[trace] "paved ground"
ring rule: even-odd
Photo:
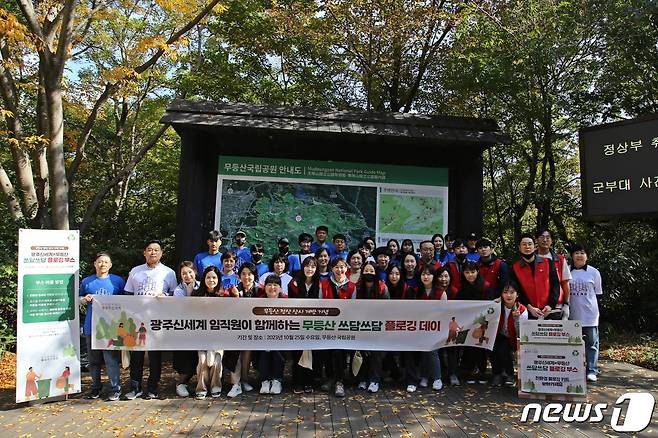
[[[521,412],[527,401],[519,399],[512,388],[491,388],[486,385],[469,385],[455,388],[447,387],[440,391],[424,390],[409,395],[400,387],[384,384],[379,393],[372,395],[349,387],[346,399],[340,399],[318,392],[308,395],[294,395],[288,388],[279,396],[262,396],[252,393],[228,400],[224,394],[220,399],[200,401],[175,397],[173,386],[173,373],[167,371],[164,381],[167,386],[161,400],[143,400],[108,402],[101,400],[87,400],[77,395],[68,400],[29,406],[13,404],[13,391],[0,392],[0,436],[4,436],[165,437],[275,437],[333,437],[348,436],[371,437],[458,437],[473,436],[546,437],[561,436],[590,437],[621,436],[610,427],[611,407],[619,396],[627,392],[650,392],[658,399],[658,373],[630,365],[613,362],[602,362],[602,379],[589,389],[589,403],[608,403],[605,420],[599,423],[577,425],[561,423],[520,424]],[[658,436],[658,415],[654,409],[651,425],[637,436]]]

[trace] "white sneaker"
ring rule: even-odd
[[[368,392],[373,393],[377,393],[379,389],[379,383],[373,382],[371,382],[368,387],[367,390]]]
[[[420,381],[419,386],[423,388],[427,388],[429,383],[427,378],[422,378]]]
[[[245,392],[249,392],[254,390],[254,387],[248,383],[246,382],[242,382],[242,388]]]
[[[270,392],[271,382],[268,380],[264,380],[266,381],[262,381],[261,385],[260,394],[270,394]]]
[[[179,397],[189,397],[189,392],[186,384],[181,383],[176,386],[176,392]]]
[[[128,400],[133,400],[141,396],[142,396],[142,391],[138,391],[134,390],[125,394],[125,398]]]
[[[362,381],[358,384],[358,389],[360,390],[364,390],[368,387],[367,382],[363,381]]]
[[[227,393],[227,397],[232,398],[233,398],[241,394],[242,394],[242,385],[238,382],[232,386],[231,390]]]
[[[407,392],[412,393],[416,391],[417,389],[416,385],[411,384],[406,387]]]
[[[196,392],[195,397],[198,400],[202,400],[206,398],[206,392]]]
[[[587,374],[587,381],[590,382],[596,382],[598,379],[596,374],[594,373],[591,373]]]
[[[433,381],[432,385],[432,389],[435,390],[441,390],[443,386],[442,380],[441,379],[437,379]]]
[[[281,381],[275,379],[271,381],[270,394],[281,394],[282,390],[282,385]]]
[[[221,392],[222,388],[218,386],[216,386],[211,388],[211,395],[213,398],[217,398],[221,396]]]

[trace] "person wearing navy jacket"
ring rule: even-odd
[[[464,265],[468,262],[467,257],[468,251],[466,243],[463,239],[455,239],[452,243],[454,258],[447,263],[446,266],[449,271],[452,283],[452,284],[458,291],[461,287],[461,279]]]

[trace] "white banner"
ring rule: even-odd
[[[585,350],[582,335],[582,329],[579,321],[543,320],[527,320],[520,323],[520,349],[519,378],[521,382],[518,393],[560,394],[576,396],[582,396],[586,395],[585,362]]]
[[[93,302],[92,337],[94,349],[157,350],[280,350],[333,349],[399,351],[427,351],[449,346],[474,346],[492,350],[494,344],[499,320],[500,305],[491,301],[405,301],[373,300],[318,300],[302,299],[163,297],[117,296],[96,296]]]
[[[19,233],[18,276],[16,403],[81,392],[80,371],[80,331],[78,301],[79,249],[79,231],[21,229]]]

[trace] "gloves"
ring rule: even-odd
[[[570,315],[570,308],[568,303],[564,303],[562,306],[562,315],[561,319],[564,320],[568,320]]]

